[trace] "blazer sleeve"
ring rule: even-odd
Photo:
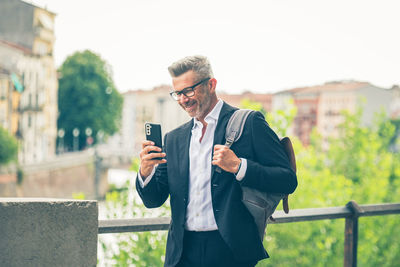
[[[254,154],[254,158],[250,159],[247,159],[247,169],[244,178],[240,181],[241,185],[254,188],[264,192],[281,193],[289,194],[294,192],[298,184],[296,175],[290,166],[289,160],[281,145],[278,137],[274,131],[270,128],[263,115],[259,112],[253,112],[248,118],[246,127],[250,128],[249,138],[251,139],[251,144]]]
[[[164,204],[169,195],[168,177],[167,168],[167,163],[157,165],[154,175],[150,181],[145,187],[141,187],[137,176],[136,181],[136,189],[144,204],[148,208],[154,208],[159,207]],[[164,140],[164,145],[163,149],[166,153],[167,156],[168,154],[166,145],[167,135],[165,135]]]

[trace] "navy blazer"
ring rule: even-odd
[[[234,174],[223,171],[221,173],[215,172],[215,166],[212,166],[211,181],[211,192],[214,215],[221,236],[233,252],[238,261],[257,261],[268,257],[258,234],[257,228],[252,216],[241,201],[242,195],[241,185],[267,192],[286,193],[293,193],[297,185],[297,177],[289,165],[289,161],[280,144],[279,138],[268,125],[263,115],[259,112],[252,112],[247,119],[241,138],[230,147],[238,157],[247,158],[247,171],[242,181],[237,181]],[[158,166],[151,180],[143,189],[136,180],[136,188],[146,207],[153,208],[161,206],[170,195],[171,215],[171,223],[168,235],[166,253],[165,266],[174,266],[179,262],[182,252],[185,219],[188,196],[189,172],[189,149],[193,119],[165,135],[163,148],[166,153],[167,163]],[[214,144],[225,144],[225,130],[229,119],[237,108],[224,103],[220,113],[214,136]]]

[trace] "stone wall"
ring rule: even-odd
[[[75,194],[84,194],[85,199],[96,199],[95,166],[95,160],[94,153],[87,151],[82,152],[72,153],[62,155],[48,161],[36,164],[22,166],[23,176],[21,184],[17,185],[16,180],[16,175],[6,174],[0,174],[0,197],[41,197],[64,198],[73,198]],[[107,176],[107,169],[103,168],[99,168],[99,178],[98,193],[100,197],[104,196],[108,189]]]
[[[18,188],[17,195],[20,197],[44,197],[71,198],[75,194],[83,193],[86,199],[95,199],[95,165],[93,153],[82,152],[70,153],[65,155],[59,156],[55,160],[39,164],[29,165],[23,167],[23,182]],[[108,186],[107,181],[107,170],[100,169],[99,195],[103,196],[107,190]]]
[[[0,266],[6,266],[10,267],[19,266],[52,266],[96,266],[97,260],[98,216],[98,210],[97,201],[88,201],[53,199],[5,198],[0,198]]]

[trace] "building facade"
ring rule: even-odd
[[[9,112],[0,118],[3,126],[19,138],[20,144],[19,163],[28,164],[43,161],[54,156],[55,152],[57,125],[57,93],[58,85],[56,68],[54,64],[53,51],[55,38],[54,33],[54,13],[19,0],[1,0],[0,5],[0,63],[1,75],[0,82],[1,86],[0,93],[7,100],[8,106],[2,105]]]
[[[395,120],[399,120],[400,118],[400,88],[398,85],[394,85],[391,89],[393,97],[392,100],[390,104],[390,117]]]
[[[397,105],[394,101],[396,93],[400,96],[399,88],[386,89],[380,88],[365,82],[349,81],[341,82],[333,82],[315,86],[290,89],[272,94],[256,94],[248,92],[241,94],[233,94],[219,93],[218,97],[233,106],[240,107],[243,100],[247,99],[259,103],[266,112],[288,109],[288,105],[294,104],[297,109],[297,113],[291,126],[286,132],[288,136],[297,136],[305,146],[310,144],[310,136],[314,128],[324,137],[324,144],[328,145],[328,138],[338,136],[338,126],[344,121],[343,110],[354,112],[359,104],[363,106],[362,124],[367,125],[373,122],[374,113],[383,110],[391,114],[395,114]],[[144,127],[145,122],[161,123],[163,135],[169,131],[177,127],[190,119],[186,112],[168,94],[173,89],[169,86],[164,85],[156,87],[151,90],[133,90],[123,93],[124,101],[121,131],[110,139],[107,144],[108,148],[132,156],[138,156],[141,146],[141,142],[145,140]]]
[[[218,97],[232,106],[240,108],[244,99],[251,100],[249,101],[260,103],[265,112],[268,112],[272,110],[272,94],[262,94],[249,92],[245,92],[241,94],[238,94],[217,93]]]
[[[362,123],[365,125],[371,124],[375,113],[384,110],[388,116],[390,112],[389,107],[393,97],[393,91],[388,89],[380,88],[366,82],[348,81],[342,81],[338,82],[331,82],[316,86],[297,88],[276,93],[273,97],[273,109],[285,109],[284,101],[292,98],[297,109],[297,113],[292,127],[292,131],[295,136],[299,137],[303,144],[308,145],[310,142],[310,138],[312,129],[316,128],[323,138],[326,144],[329,137],[337,137],[339,132],[338,127],[344,120],[342,113],[343,109],[354,113],[358,106],[362,106],[363,110]]]
[[[0,66],[0,124],[3,128],[8,130],[11,135],[18,136],[18,130],[19,114],[18,109],[19,101],[21,93],[16,90],[13,83],[11,78],[13,74],[8,70]]]
[[[155,87],[151,90],[133,90],[123,93],[124,101],[122,115],[122,124],[119,133],[110,138],[107,143],[108,148],[123,154],[133,156],[138,156],[141,149],[141,144],[145,137],[144,126],[145,122],[161,123],[162,135],[174,129],[180,125],[191,119],[185,111],[181,108],[177,102],[170,97],[169,92],[172,90],[170,86],[164,85]]]

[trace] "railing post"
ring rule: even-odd
[[[353,215],[350,217],[345,219],[345,233],[344,256],[344,267],[357,267],[357,256],[358,234],[358,220],[359,214],[363,212],[362,208],[354,201],[351,201],[347,203],[346,207],[352,211]]]

